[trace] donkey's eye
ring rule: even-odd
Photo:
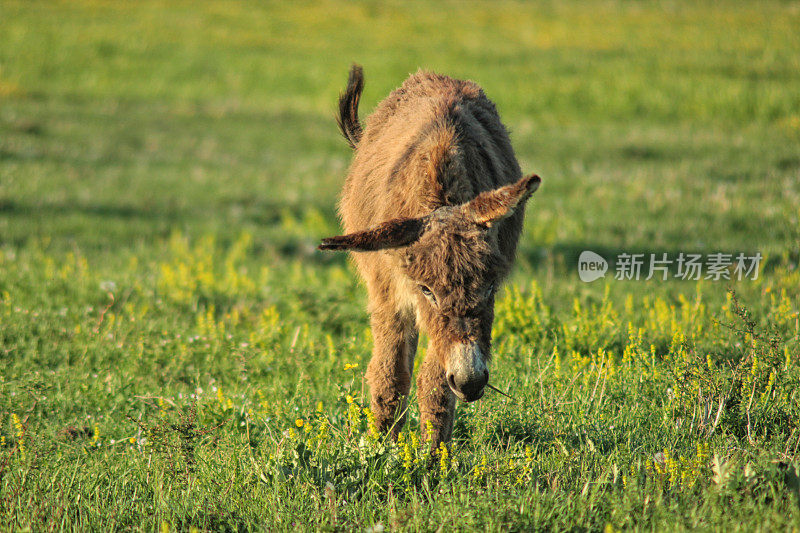
[[[423,285],[419,285],[419,288],[421,292],[435,304],[436,302],[436,298],[434,294],[427,286]]]
[[[486,289],[484,294],[484,298],[488,298],[494,293],[495,287],[495,283],[491,283]]]

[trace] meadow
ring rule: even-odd
[[[57,2],[4,0],[0,5],[0,530],[266,531],[279,530],[451,531],[616,530],[797,531],[800,525],[800,3],[793,2],[398,2]],[[373,432],[363,374],[372,349],[364,289],[344,256],[316,251],[319,239],[339,233],[335,203],[352,155],[333,122],[335,104],[352,62],[363,64],[366,78],[362,117],[417,67],[476,80],[499,107],[524,171],[542,175],[543,185],[529,203],[516,268],[497,298],[492,383],[512,398],[489,391],[480,402],[458,405],[452,448],[431,463],[421,439],[413,388],[408,426],[397,443]],[[578,279],[577,257],[585,249],[610,259],[622,253],[762,254],[757,279],[616,280],[613,269],[591,284]]]

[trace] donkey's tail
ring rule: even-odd
[[[362,136],[362,127],[358,117],[358,107],[361,95],[364,85],[363,71],[361,65],[353,64],[350,71],[347,86],[344,92],[340,94],[339,101],[339,111],[337,117],[337,123],[343,135],[348,142],[351,148],[355,149]]]

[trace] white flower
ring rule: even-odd
[[[666,458],[663,452],[659,452],[655,454],[653,458],[655,462],[662,466],[666,465]]]
[[[110,280],[106,280],[101,282],[99,286],[102,291],[107,292],[116,292],[117,288],[117,286],[115,282]]]

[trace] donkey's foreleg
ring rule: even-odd
[[[436,450],[441,442],[447,442],[451,439],[453,425],[456,399],[447,383],[445,371],[432,353],[428,353],[422,364],[417,381],[420,410],[421,434],[423,440],[428,441],[432,451]]]
[[[366,376],[371,391],[371,409],[375,417],[378,429],[383,432],[391,431],[393,438],[397,437],[405,422],[406,398],[410,390],[412,369],[417,346],[418,334],[414,326],[405,322],[397,312],[379,310],[372,313],[371,322],[374,341],[373,356],[368,366]]]

